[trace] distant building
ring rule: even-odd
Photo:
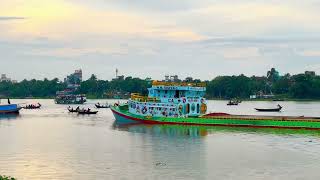
[[[250,99],[257,99],[257,95],[250,95]]]
[[[193,78],[191,77],[186,77],[185,82],[193,82]]]
[[[151,82],[152,80],[152,78],[148,77],[144,79],[146,80],[144,81]]]
[[[305,75],[315,76],[316,75],[315,71],[305,71]]]
[[[170,75],[165,75],[165,80],[163,81],[168,82],[181,82],[181,81],[178,77],[178,75],[174,75],[168,76]]]
[[[123,75],[119,75],[119,71],[120,70],[116,69],[116,77],[111,80],[124,80],[125,78],[125,76]]]
[[[178,75],[172,75],[174,76],[170,76],[170,80],[173,82],[180,82],[181,81],[178,77]]]
[[[0,81],[1,82],[8,82],[17,83],[17,81],[16,80],[12,80],[12,79],[7,77],[6,74],[1,74]]]
[[[120,80],[124,80],[125,79],[124,75],[120,75],[122,76],[117,76],[117,79]]]
[[[264,94],[263,91],[259,91],[258,93],[250,95],[250,99],[272,99],[276,96],[273,94]]]
[[[7,81],[5,82],[9,82],[12,80],[9,78],[7,78],[6,74],[1,74],[0,82],[1,81],[2,82]]]
[[[82,81],[82,71],[80,68],[79,70],[75,70],[75,72],[67,76],[64,80],[64,81],[67,85],[68,87],[73,88],[79,87]]]
[[[170,81],[170,76],[169,75],[165,75],[165,81],[168,82]]]

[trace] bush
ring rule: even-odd
[[[15,178],[8,176],[4,176],[0,175],[0,180],[17,180]]]

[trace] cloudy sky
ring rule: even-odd
[[[82,68],[86,79],[93,73],[101,79],[112,79],[115,75],[115,69],[118,68],[121,74],[142,77],[151,77],[155,79],[161,79],[166,74],[178,74],[183,78],[187,76],[204,79],[210,79],[219,75],[242,74],[251,75],[264,75],[269,68],[274,67],[281,72],[298,73],[307,70],[313,70],[320,74],[320,0],[310,0],[306,1],[296,0],[236,0],[103,0],[0,0],[0,72],[18,80],[35,78],[40,79],[47,77],[51,79],[55,77],[62,78],[75,69]]]

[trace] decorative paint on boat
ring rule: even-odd
[[[0,113],[3,114],[15,113],[19,113],[19,112],[21,108],[18,104],[9,104],[7,105],[0,105]]]
[[[143,116],[162,117],[180,117],[191,116],[196,117],[202,115],[206,113],[207,105],[206,99],[203,97],[205,94],[206,88],[204,83],[177,82],[154,81],[151,88],[148,88],[148,96],[143,96],[136,93],[132,93],[131,97],[128,101],[128,109],[131,114],[139,115]]]

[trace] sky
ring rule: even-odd
[[[182,79],[188,76],[205,80],[210,80],[219,75],[265,75],[270,68],[274,67],[282,73],[287,73],[295,74],[310,70],[320,73],[320,0],[310,0],[306,1],[296,0],[236,0],[102,0],[0,0],[0,73],[17,80],[36,78],[40,79],[57,77],[61,79],[75,70],[81,68],[84,74],[84,78],[88,78],[92,74],[96,74],[99,79],[112,79],[115,75],[115,69],[119,68],[119,73],[124,75],[144,78],[163,79],[164,75],[178,74]]]

